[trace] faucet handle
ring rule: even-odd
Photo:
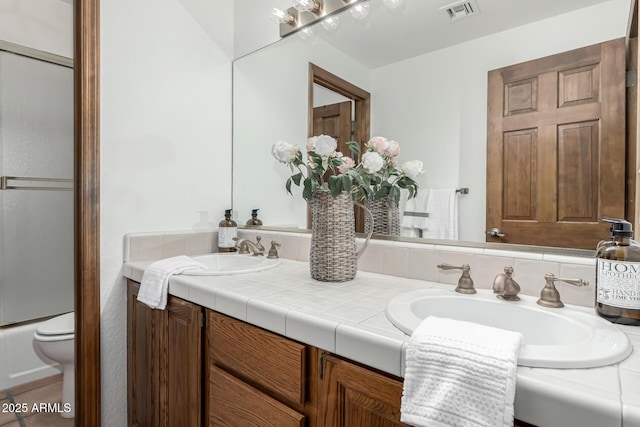
[[[548,272],[545,276],[545,285],[541,292],[540,298],[537,300],[537,304],[545,307],[556,308],[564,307],[564,305],[560,298],[560,294],[555,286],[554,282],[559,281],[564,282],[579,287],[589,286],[589,283],[580,278],[574,279],[556,278],[554,274]]]
[[[271,247],[269,250],[268,254],[267,259],[275,259],[279,258],[278,252],[277,251],[277,247],[279,247],[282,245],[281,244],[275,241],[271,241]]]
[[[457,269],[462,270],[462,274],[458,282],[458,285],[455,289],[456,292],[464,294],[475,294],[476,292],[473,281],[470,275],[470,267],[468,264],[464,264],[461,266],[454,266],[446,263],[437,265],[438,269],[446,270]]]

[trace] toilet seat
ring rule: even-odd
[[[75,319],[74,312],[70,312],[59,316],[54,317],[38,325],[34,335],[44,341],[55,339],[56,340],[74,339],[75,325]]]

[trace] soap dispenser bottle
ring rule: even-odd
[[[259,226],[263,225],[262,221],[261,220],[257,218],[258,212],[259,209],[252,209],[251,219],[246,222],[246,226]]]
[[[597,259],[596,274],[596,311],[598,315],[614,323],[640,326],[640,245],[632,239],[633,235],[632,224],[623,219],[607,218],[600,219],[611,224],[611,239],[600,244],[596,254]]]
[[[225,219],[219,223],[218,238],[218,244],[219,252],[232,252],[236,251],[234,238],[237,238],[237,224],[231,217],[231,209],[227,209],[225,212]]]

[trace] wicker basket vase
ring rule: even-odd
[[[367,204],[373,216],[373,221],[368,217],[365,218],[365,225],[364,230],[367,234],[371,229],[374,234],[396,236],[400,236],[400,224],[398,203],[388,196],[386,196],[380,199],[372,201],[368,201]]]
[[[349,193],[343,192],[335,198],[331,196],[330,191],[314,191],[309,203],[312,215],[312,234],[310,254],[310,270],[312,278],[320,281],[333,282],[341,282],[354,279],[357,271],[357,260],[368,244],[369,234],[366,242],[358,252],[356,247],[355,232],[354,204]]]

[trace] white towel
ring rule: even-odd
[[[517,360],[522,339],[522,334],[473,323],[429,316],[425,319],[413,333],[406,352],[406,366],[401,409],[401,421],[417,426],[441,427],[445,426],[466,427],[509,427],[513,426]]]
[[[427,205],[427,210],[429,213],[429,222],[427,230],[423,230],[422,238],[458,240],[458,213],[456,189],[452,189],[430,189]]]
[[[205,269],[204,265],[187,256],[177,256],[160,260],[153,263],[145,269],[138,295],[137,300],[144,303],[153,308],[165,309],[167,301],[168,283],[171,275],[178,274],[188,270],[199,269]]]
[[[427,207],[429,191],[418,190],[414,198],[406,200],[402,210],[401,231],[401,235],[406,236],[420,236],[419,230],[426,230],[429,223],[429,215]]]

